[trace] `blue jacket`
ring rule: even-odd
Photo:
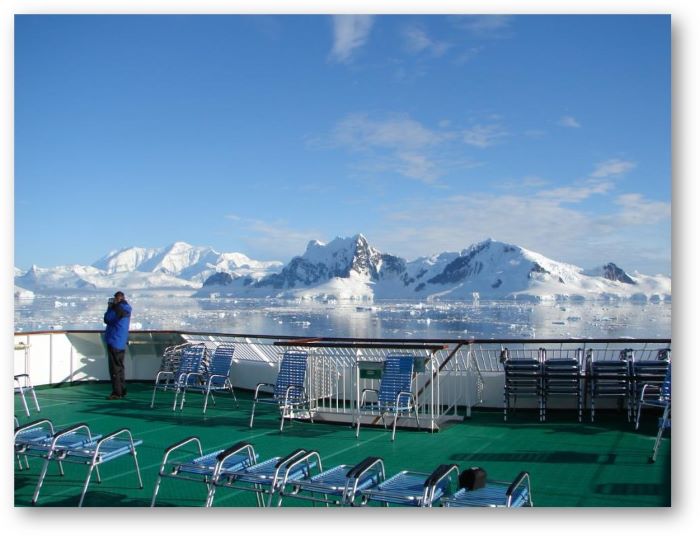
[[[132,310],[131,306],[125,301],[121,301],[120,303],[110,306],[104,315],[104,323],[107,324],[104,335],[106,344],[119,350],[123,350],[127,347],[130,318]]]

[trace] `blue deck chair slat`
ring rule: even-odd
[[[428,475],[423,473],[417,473],[409,471],[402,471],[379,484],[363,491],[363,496],[370,501],[386,502],[396,504],[412,506],[429,506],[421,504],[425,493],[425,482]],[[433,497],[433,502],[437,501],[444,495],[447,488],[448,482],[446,480],[439,483],[436,487]]]
[[[471,506],[478,507],[501,506],[507,506],[507,500],[506,493],[508,489],[508,484],[487,484],[486,487],[475,490],[470,490],[461,489],[448,498],[443,501],[444,506]],[[528,492],[526,488],[520,488],[512,495],[510,507],[520,507],[528,504]]]

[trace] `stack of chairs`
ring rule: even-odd
[[[215,406],[214,392],[219,392],[223,391],[228,392],[232,395],[234,402],[237,406],[237,401],[233,387],[230,379],[230,375],[235,347],[233,343],[221,343],[216,348],[210,358],[203,361],[198,372],[191,372],[187,377],[187,381],[182,381],[182,395],[180,405],[180,411],[184,407],[186,392],[190,390],[201,392],[204,394],[203,414],[206,412],[210,395]]]
[[[30,411],[26,399],[26,394],[27,392],[31,393],[36,411],[40,413],[40,407],[32,384],[28,374],[18,374],[14,376],[14,393],[19,394],[27,417],[30,417]]]
[[[632,358],[632,350],[621,350],[618,360],[596,360],[591,351],[586,357],[586,378],[588,385],[587,392],[590,402],[590,409],[591,423],[595,418],[595,408],[596,400],[600,398],[616,399],[620,405],[626,406],[628,422],[631,418],[632,406],[631,402],[630,365]]]
[[[565,358],[546,358],[546,353],[544,354],[542,388],[542,420],[546,420],[546,412],[550,398],[557,397],[575,398],[578,412],[578,421],[582,422],[583,406],[583,397],[581,377],[581,351],[577,351],[577,357]]]
[[[183,391],[186,386],[190,385],[194,386],[201,378],[200,374],[204,371],[204,365],[206,353],[206,346],[203,344],[189,344],[181,348],[178,365],[176,370],[161,370],[157,373],[150,408],[154,407],[156,393],[159,387],[164,391],[171,390],[175,390],[175,395],[172,410],[176,409],[179,394]]]
[[[394,441],[397,422],[399,414],[413,412],[416,422],[416,428],[420,427],[418,415],[416,399],[411,390],[414,374],[414,359],[412,355],[388,355],[384,363],[379,389],[363,389],[358,407],[356,437],[359,437],[361,422],[360,413],[364,410],[378,411],[386,429],[385,415],[391,412],[394,416],[391,440]],[[377,402],[366,403],[366,394],[373,391],[377,397]]]
[[[88,466],[88,471],[77,506],[82,506],[93,472],[96,472],[98,482],[101,482],[99,466],[128,454],[134,458],[139,487],[143,488],[137,457],[136,446],[141,444],[142,440],[134,440],[129,430],[124,428],[104,436],[93,434],[88,425],[81,423],[54,433],[53,424],[48,420],[42,420],[15,428],[15,454],[42,458],[44,461],[32,499],[32,504],[36,504],[51,461],[58,463],[60,475],[64,476],[63,463],[73,463]]]
[[[504,421],[507,421],[508,413],[514,408],[518,398],[536,398],[538,405],[539,419],[543,421],[542,392],[542,364],[538,353],[538,358],[511,358],[508,348],[501,350],[501,360],[504,370]]]
[[[258,403],[271,404],[278,406],[281,416],[280,431],[283,430],[285,418],[292,419],[294,411],[309,405],[309,394],[307,386],[308,353],[299,351],[287,351],[283,355],[275,384],[261,383],[256,386],[250,420],[249,427],[253,427],[255,412]],[[263,386],[273,388],[272,396],[260,398],[260,390]],[[309,416],[313,423],[313,416],[310,411]]]

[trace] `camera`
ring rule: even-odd
[[[112,306],[114,303],[114,299],[113,297],[108,299],[108,306]]]

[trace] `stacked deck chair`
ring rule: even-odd
[[[19,394],[21,399],[26,416],[30,416],[30,412],[26,397],[26,393],[30,393],[32,397],[37,412],[40,412],[40,407],[32,384],[28,374],[19,374],[14,376],[14,393]]]
[[[290,481],[295,481],[308,478],[316,467],[321,471],[320,458],[316,452],[303,449],[297,449],[286,456],[282,457],[277,456],[242,468],[223,468],[229,458],[239,454],[241,450],[229,449],[226,456],[221,456],[220,465],[212,480],[212,487],[207,506],[212,506],[217,488],[230,488],[255,493],[258,506],[271,506],[274,499],[278,498],[278,506],[281,502],[282,498],[280,494]],[[265,502],[265,494],[268,498]]]
[[[445,507],[533,507],[529,473],[522,471],[512,482],[504,481],[492,481],[486,480],[486,473],[480,468],[471,468],[460,473],[459,481],[460,489],[453,494],[442,498],[440,503]]]
[[[289,479],[285,487],[281,488],[279,502],[280,506],[284,497],[292,497],[316,503],[339,506],[356,506],[356,499],[360,497],[363,491],[376,486],[385,480],[385,473],[383,459],[376,457],[369,457],[355,465],[342,464],[323,471],[321,463],[318,459],[318,473],[314,475],[310,474],[305,478]]]
[[[159,492],[162,479],[169,478],[205,484],[207,491],[204,506],[209,505],[213,497],[214,489],[213,482],[223,472],[241,470],[256,464],[257,456],[250,444],[245,442],[240,442],[226,449],[218,449],[204,454],[200,439],[193,435],[167,448],[166,448],[155,485],[151,503],[151,507],[155,506],[157,496]],[[197,449],[194,455],[187,449],[188,445],[190,449],[194,445]]]
[[[507,421],[508,414],[516,405],[518,398],[533,398],[537,400],[538,408],[538,415],[540,420],[544,419],[542,403],[542,366],[540,360],[535,358],[511,358],[508,349],[504,349],[501,353],[501,360],[504,370],[504,421]]]
[[[180,407],[181,411],[185,402],[185,395],[188,390],[195,390],[204,394],[203,414],[206,412],[210,395],[215,406],[215,403],[214,392],[229,392],[232,396],[235,404],[237,405],[237,401],[230,378],[230,374],[232,365],[235,346],[231,343],[220,343],[209,360],[204,362],[203,370],[199,372],[189,374],[188,381],[183,382]]]
[[[663,396],[665,389],[670,389],[670,383],[668,370],[670,366],[668,359],[668,353],[664,351],[660,351],[655,359],[640,361],[632,360],[631,365],[631,384],[630,386],[632,398],[631,403],[635,413],[635,429],[638,428],[640,411],[642,406],[655,405],[658,407],[663,407],[663,403],[659,404],[658,395]]]
[[[358,407],[356,437],[359,437],[361,422],[361,412],[369,410],[380,413],[381,420],[386,429],[385,415],[391,412],[394,416],[391,440],[394,442],[397,422],[399,414],[413,413],[416,421],[416,428],[420,426],[417,410],[417,405],[415,396],[411,390],[413,380],[414,360],[413,355],[388,355],[384,363],[379,389],[363,389]],[[377,398],[377,402],[366,402],[366,394],[373,391]]]
[[[81,423],[55,433],[48,437],[39,435],[32,439],[28,432],[35,427],[33,423],[15,430],[15,451],[25,455],[43,458],[44,461],[31,503],[36,504],[51,461],[58,463],[61,476],[64,476],[63,463],[73,463],[88,466],[88,471],[77,506],[82,506],[93,472],[96,472],[98,483],[101,482],[99,466],[128,454],[133,457],[140,489],[143,488],[135,447],[141,444],[142,440],[134,440],[129,430],[124,428],[104,436],[92,434],[88,426]],[[47,423],[40,421],[39,427],[46,429]]]
[[[570,398],[575,400],[577,409],[578,421],[582,422],[583,406],[583,398],[581,378],[581,366],[579,358],[555,358],[544,360],[543,367],[542,392],[542,420],[546,420],[546,415],[548,404],[550,399],[555,397],[560,398]]]
[[[162,370],[157,373],[150,408],[154,407],[156,393],[159,387],[164,391],[171,389],[175,390],[174,400],[172,410],[176,409],[179,394],[186,386],[190,385],[194,386],[200,380],[206,352],[206,346],[202,344],[196,344],[194,345],[188,345],[182,348],[180,353],[177,370]]]
[[[600,398],[616,399],[619,405],[625,405],[627,409],[627,416],[628,422],[631,417],[630,388],[630,365],[631,355],[629,350],[622,350],[617,360],[597,360],[591,353],[587,358],[587,364],[586,379],[588,383],[588,395],[590,399],[590,409],[591,423],[595,418],[596,401]]]
[[[249,427],[253,427],[255,412],[258,403],[271,404],[278,406],[281,416],[280,431],[283,430],[285,418],[293,419],[294,411],[309,405],[309,395],[307,385],[308,352],[288,351],[283,355],[275,384],[261,383],[256,386],[250,420]],[[272,396],[260,397],[260,390],[264,387],[273,387]],[[313,423],[313,417],[310,411],[309,416]]]
[[[448,465],[444,464],[439,466],[431,474],[412,471],[402,471],[375,486],[368,488],[362,492],[361,504],[365,505],[371,502],[378,502],[385,506],[393,505],[423,507],[431,507],[450,492],[453,477],[457,479],[459,470],[455,464]]]

